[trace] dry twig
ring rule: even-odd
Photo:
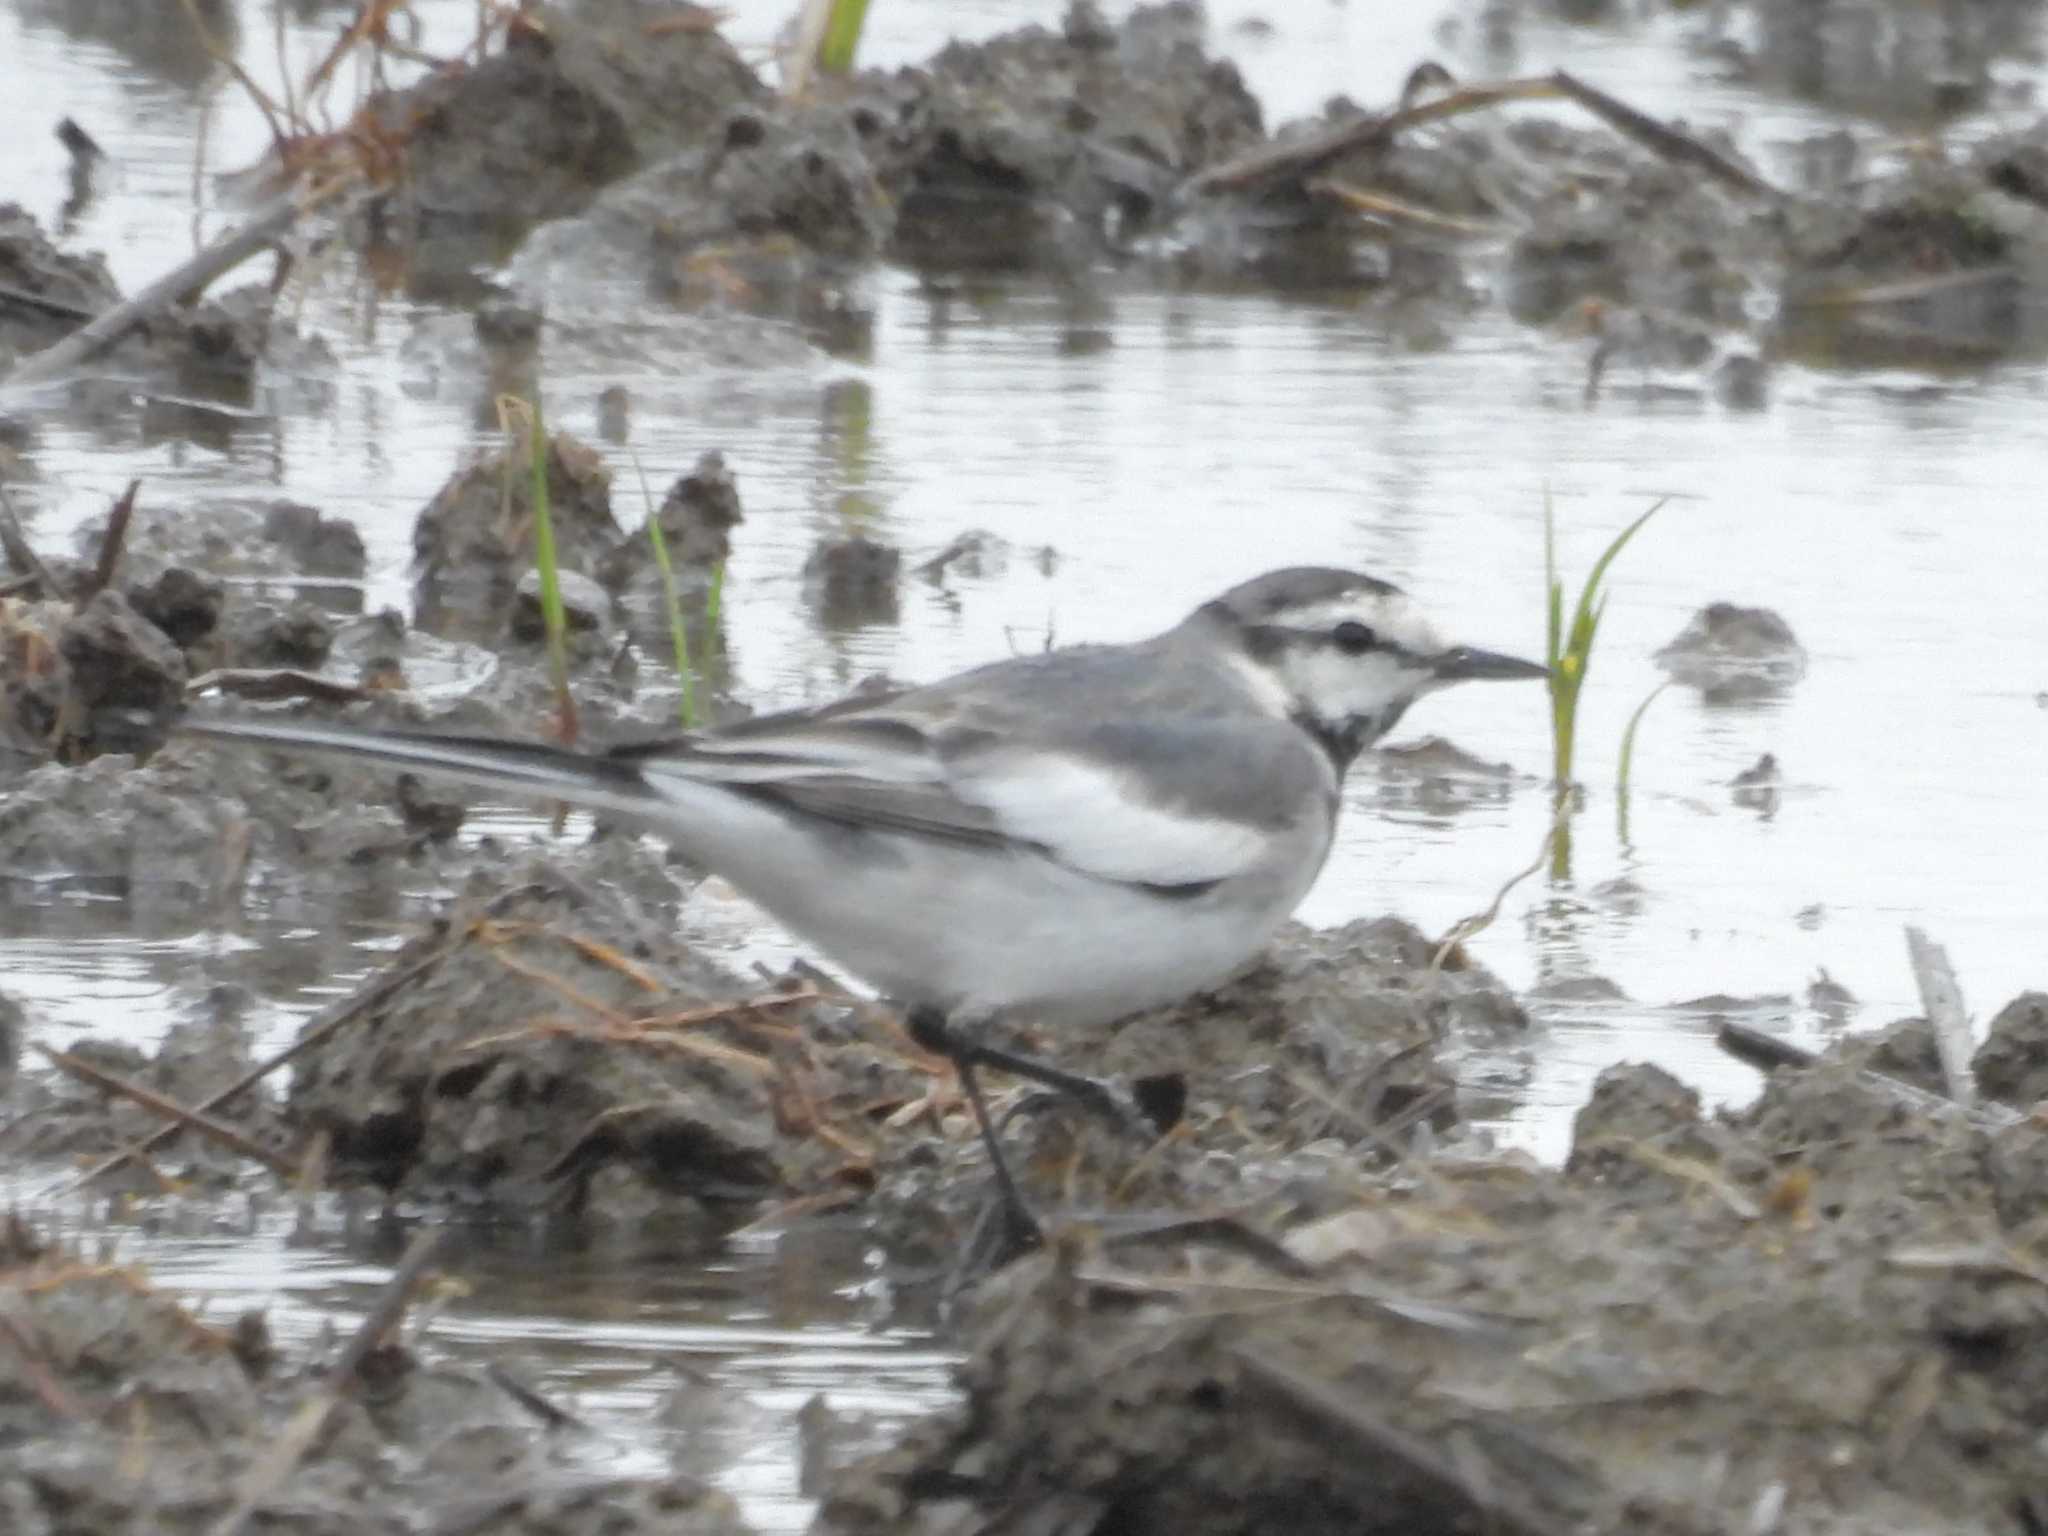
[[[110,510],[106,527],[102,535],[94,570],[74,596],[74,601],[81,604],[112,585],[124,547],[140,484],[140,480],[131,480],[125,491]]]
[[[189,1108],[149,1088],[98,1067],[74,1055],[32,1041],[33,1048],[61,1070],[87,1084],[124,1098],[175,1122],[173,1129],[185,1127],[243,1157],[262,1164],[288,1183],[297,1171],[288,1160],[229,1124],[199,1110]]]
[[[396,1327],[442,1237],[439,1231],[429,1230],[417,1236],[375,1304],[318,1387],[291,1418],[267,1452],[250,1467],[234,1505],[212,1528],[211,1536],[236,1536],[256,1510],[282,1486],[324,1431],[335,1408],[351,1389],[365,1361]]]
[[[353,1020],[378,1007],[440,963],[461,940],[451,939],[410,965],[392,973],[360,993],[335,1005],[302,1032],[296,1041],[258,1064],[193,1108],[204,1114],[221,1107],[273,1072],[316,1044],[323,1042]],[[100,1161],[58,1192],[60,1197],[82,1188],[159,1147],[175,1135],[179,1127],[172,1124]]]

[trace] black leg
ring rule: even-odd
[[[996,1264],[1007,1262],[1008,1257],[1043,1245],[1043,1230],[1023,1197],[1001,1148],[973,1063],[967,1059],[955,1058],[955,1065],[964,1092],[969,1099],[997,1186],[1005,1229],[1002,1245],[1004,1253]]]
[[[1043,1231],[1026,1202],[1005,1158],[977,1075],[974,1055],[959,1050],[957,1038],[948,1027],[944,1016],[934,1009],[912,1008],[906,1024],[917,1045],[952,1060],[973,1112],[997,1188],[1007,1230],[1003,1247],[1012,1253],[1040,1245]]]
[[[971,1067],[985,1066],[1009,1073],[1068,1096],[1127,1134],[1149,1143],[1155,1135],[1130,1104],[1109,1082],[1060,1068],[1031,1057],[962,1036],[937,1009],[913,1009],[907,1021],[910,1034],[919,1045],[953,1061],[962,1072],[964,1082]]]

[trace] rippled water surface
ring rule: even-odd
[[[1361,310],[1278,297],[1107,289],[1083,299],[1020,279],[934,289],[889,269],[871,278],[872,354],[846,363],[783,342],[766,365],[708,356],[655,316],[624,316],[600,347],[572,326],[551,328],[544,367],[554,424],[593,437],[598,390],[622,382],[634,396],[634,451],[659,484],[714,446],[734,465],[747,509],[728,583],[738,689],[760,705],[817,698],[875,671],[928,677],[1024,643],[1143,635],[1250,572],[1294,560],[1360,565],[1404,584],[1465,639],[1540,652],[1543,497],[1555,499],[1566,568],[1577,572],[1656,495],[1675,497],[1618,564],[1583,722],[1575,880],[1521,884],[1474,952],[1518,986],[1592,973],[1615,981],[1626,1001],[1545,1005],[1496,1128],[1503,1138],[1555,1157],[1592,1076],[1618,1059],[1657,1059],[1723,1101],[1747,1096],[1755,1078],[1714,1051],[1704,1010],[1670,1006],[1711,994],[1778,997],[1760,1016],[1812,1041],[1822,1027],[1800,999],[1821,970],[1853,990],[1865,1025],[1917,1010],[1900,928],[1918,922],[1946,942],[1980,1016],[2043,976],[2042,874],[2048,854],[2048,562],[2042,551],[2044,368],[2030,363],[1972,373],[1776,371],[1769,408],[1751,416],[1616,377],[1596,407],[1582,398],[1587,346],[1485,316],[1420,352]],[[921,1340],[870,1328],[857,1253],[839,1268],[744,1252],[703,1268],[648,1261],[550,1279],[479,1255],[477,1293],[445,1310],[437,1334],[484,1351],[516,1346],[610,1427],[644,1423],[670,1356],[705,1356],[737,1406],[718,1473],[768,1528],[799,1526],[786,1417],[814,1388],[899,1414],[934,1400],[945,1371]],[[487,441],[471,386],[437,379],[435,338],[465,324],[331,270],[293,300],[338,359],[331,399],[218,419],[204,436],[48,426],[22,452],[35,538],[60,542],[136,476],[154,505],[285,494],[358,521],[373,549],[372,603],[404,603],[412,517],[461,459]],[[66,182],[51,123],[69,113],[104,142],[116,168],[74,230],[132,290],[192,249],[195,187],[261,149],[260,125],[203,58],[166,40],[95,33],[49,0],[0,3],[0,133],[14,146],[5,191],[54,223]],[[1303,915],[1320,924],[1396,909],[1435,931],[1479,907],[1536,853],[1546,823],[1547,719],[1540,690],[1474,687],[1418,708],[1402,734],[1440,733],[1529,783],[1451,813],[1358,777],[1343,841]],[[371,968],[398,937],[396,920],[334,934],[290,921],[234,939],[98,902],[29,908],[17,891],[0,917],[6,983],[66,1030],[151,1034],[171,1012],[173,980],[239,944],[285,953],[275,1032]],[[1382,101],[1426,54],[1484,74],[1470,24],[1443,31],[1427,8],[1269,6],[1270,35],[1243,27],[1252,7],[1217,6],[1216,33],[1278,118],[1340,91]],[[392,1255],[342,1238],[296,1247],[269,1217],[246,1233],[130,1235],[163,1276],[233,1304],[268,1300],[288,1332],[358,1308]],[[1765,161],[1822,119],[1718,82],[1663,34],[1526,26],[1511,67],[1570,65],[1624,98],[1738,134]],[[1723,599],[1777,609],[1812,653],[1805,679],[1778,699],[1729,706],[1674,687],[1645,716],[1626,840],[1617,823],[1613,770],[1623,723],[1661,678],[1650,657],[1705,602]],[[916,561],[970,528],[1010,541],[1009,563],[974,579],[908,580],[899,624],[824,631],[798,596],[802,557],[852,494],[874,505],[873,529]],[[1058,6],[875,0],[874,54],[909,61],[948,29],[981,34]],[[1783,792],[1762,810],[1736,804],[1728,781],[1767,752],[1783,767]],[[288,6],[287,55],[310,58],[345,13]],[[244,8],[238,46],[258,73],[276,74],[269,8]],[[422,2],[430,44],[461,38],[473,8]],[[741,4],[732,30],[751,43],[773,35],[782,8]]]

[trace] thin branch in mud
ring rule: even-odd
[[[485,1368],[487,1377],[521,1407],[550,1429],[570,1429],[588,1431],[593,1428],[587,1421],[553,1403],[536,1389],[519,1380],[501,1362],[493,1361]]]
[[[85,1083],[128,1100],[165,1117],[244,1158],[258,1162],[289,1183],[297,1171],[288,1160],[236,1128],[201,1111],[191,1109],[147,1087],[100,1068],[72,1054],[33,1041],[31,1047],[59,1069]]]
[[[1506,1480],[1484,1474],[1478,1456],[1450,1456],[1432,1442],[1395,1425],[1352,1394],[1296,1368],[1239,1345],[1228,1350],[1251,1385],[1267,1393],[1321,1434],[1359,1446],[1365,1466],[1397,1466],[1403,1481],[1432,1494],[1441,1503],[1443,1515],[1470,1510],[1484,1515],[1489,1530],[1517,1536],[1569,1536],[1580,1529],[1580,1524],[1551,1516],[1520,1495]]]
[[[461,941],[449,940],[415,962],[335,1005],[308,1026],[292,1044],[251,1067],[247,1072],[193,1108],[204,1114],[219,1108],[313,1046],[324,1042],[353,1020],[378,1007],[441,963]],[[174,1136],[181,1127],[171,1124],[100,1161],[57,1192],[59,1197],[76,1192],[137,1158],[144,1157]]]
[[[617,971],[648,992],[661,992],[664,984],[649,971],[606,943],[577,934],[563,932],[538,922],[521,920],[493,923],[492,937],[519,935],[557,938],[593,961]]]
[[[0,384],[0,388],[23,389],[57,380],[113,346],[159,312],[187,301],[234,267],[272,244],[324,195],[305,198],[286,193],[245,224],[223,236],[130,299],[123,301],[60,341],[25,359]]]
[[[806,985],[794,990],[720,1002],[640,1021],[639,1027],[643,1029],[679,1030],[698,1027],[706,1024],[729,1021],[757,1025],[762,1022],[746,1017],[752,1013],[806,1005],[826,999],[815,987]]]
[[[1440,96],[1378,116],[1370,116],[1285,143],[1262,145],[1191,176],[1181,187],[1184,194],[1198,195],[1249,190],[1262,184],[1302,181],[1347,155],[1361,150],[1382,148],[1408,128],[1513,101],[1557,99],[1564,94],[1554,77],[1539,77],[1460,87]]]
[[[496,925],[479,924],[475,936],[494,960],[507,970],[558,996],[572,1005],[593,1015],[614,1030],[622,1033],[631,1029],[634,1021],[627,1015],[580,990],[567,980],[541,967],[506,953],[502,946],[508,938],[495,932]]]
[[[596,1030],[564,1020],[543,1020],[517,1028],[479,1036],[462,1042],[455,1050],[466,1053],[494,1050],[509,1045],[554,1038],[597,1043],[657,1047],[725,1063],[761,1077],[774,1077],[776,1069],[769,1058],[731,1046],[685,1034],[640,1028],[632,1021]]]
[[[1652,118],[1612,96],[1560,69],[1551,76],[1559,92],[1628,138],[1633,139],[1665,159],[1698,169],[1723,185],[1748,195],[1775,198],[1783,196],[1776,188],[1719,151]]]
[[[439,1230],[427,1230],[415,1239],[377,1301],[313,1394],[304,1402],[266,1452],[249,1468],[233,1507],[212,1527],[210,1536],[237,1536],[256,1510],[281,1488],[325,1430],[341,1399],[350,1392],[364,1363],[396,1328],[411,1297],[442,1239]]]
[[[1972,267],[1887,282],[1823,288],[1804,293],[1788,294],[1782,302],[1788,312],[1822,309],[1872,307],[1916,303],[1930,298],[1945,297],[1977,287],[2016,281],[2020,275],[2014,265],[2002,264]]]
[[[1995,1131],[2027,1118],[2019,1111],[2001,1104],[1977,1102],[1964,1105],[1947,1096],[1874,1070],[1858,1069],[1857,1078],[1902,1102],[1935,1116],[1961,1113],[1972,1123]],[[1716,1031],[1715,1045],[1732,1057],[1765,1073],[1782,1068],[1801,1070],[1816,1066],[1823,1060],[1819,1054],[1746,1025],[1724,1020]]]
[[[67,594],[54,575],[42,561],[24,534],[4,482],[0,482],[0,553],[4,553],[9,563],[24,574],[25,579],[41,586],[45,597],[54,600],[61,599]]]
[[[1494,222],[1449,215],[1375,191],[1328,178],[1308,180],[1304,187],[1309,193],[1331,197],[1358,212],[1412,225],[1420,229],[1462,236],[1498,236],[1508,232],[1507,227]]]
[[[1764,1208],[1711,1165],[1699,1160],[1670,1154],[1648,1143],[1626,1138],[1595,1139],[1575,1146],[1575,1156],[1601,1151],[1611,1152],[1716,1196],[1732,1213],[1745,1222],[1759,1220],[1764,1214]]]
[[[124,547],[140,484],[139,479],[130,481],[125,491],[112,507],[102,536],[94,569],[85,583],[74,595],[74,601],[82,604],[112,585]]]

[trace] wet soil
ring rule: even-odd
[[[1132,1092],[1166,1130],[1147,1142],[1037,1093],[997,1086],[1002,1135],[1048,1243],[1008,1266],[986,1159],[951,1073],[888,1012],[808,973],[742,976],[689,939],[701,877],[614,825],[535,854],[459,840],[463,807],[410,781],[166,742],[194,682],[407,723],[517,732],[548,716],[533,619],[531,487],[512,451],[458,470],[417,521],[414,624],[317,585],[363,576],[364,541],[346,521],[294,502],[155,508],[10,582],[2,600],[0,872],[226,917],[253,893],[462,890],[374,975],[303,1030],[290,1065],[217,1109],[288,1175],[447,1215],[663,1235],[700,1250],[741,1224],[853,1218],[873,1234],[893,1284],[963,1297],[961,1403],[826,1479],[821,1531],[1983,1530],[2048,1528],[2048,1293],[2038,1249],[2048,1234],[2048,1000],[2029,992],[2000,1011],[1974,1066],[1988,1108],[1950,1105],[1927,1027],[1910,1020],[1773,1075],[1750,1109],[1717,1116],[1655,1065],[1611,1069],[1581,1110],[1563,1169],[1499,1153],[1466,1124],[1459,1069],[1523,1037],[1525,1002],[1469,957],[1393,917],[1288,933],[1226,988],[1092,1034],[1006,1034],[1004,1042]],[[990,271],[1344,291],[1429,346],[1490,305],[1586,355],[1586,393],[1679,388],[1756,409],[1777,358],[1982,360],[2040,348],[2034,289],[2048,268],[2048,156],[2040,126],[1910,160],[1818,145],[1804,184],[1771,184],[1745,144],[1644,127],[1577,95],[1578,119],[1406,119],[1346,102],[1275,133],[1185,4],[1024,30],[782,100],[717,33],[642,6],[529,8],[489,57],[377,104],[409,171],[351,233],[412,251],[411,282],[473,295],[478,252],[510,257],[520,296],[477,317],[490,387],[520,374],[583,280],[618,276],[664,305],[786,319],[826,350],[860,350],[859,274],[887,258],[941,280]],[[545,1414],[497,1381],[385,1342],[335,1380],[325,1353],[281,1359],[255,1320],[216,1330],[147,1284],[14,1226],[0,1241],[0,1526],[212,1530],[310,1397],[333,1387],[335,1419],[261,1523],[298,1529],[738,1530],[730,1505],[689,1480],[596,1480],[563,1464]],[[645,535],[620,526],[602,457],[556,433],[544,470],[575,612],[578,697],[600,734],[669,716],[620,642],[617,601],[657,651],[667,628]],[[163,1124],[116,1092],[13,1071],[34,1019],[0,998],[0,1082],[10,1156],[104,1159]],[[262,288],[165,312],[120,355],[155,379],[234,396],[291,340]],[[0,210],[1,348],[26,356],[118,298],[102,263],[64,251],[18,210]],[[78,1061],[194,1105],[251,1071],[244,993],[201,994],[155,1052],[88,1040]],[[1661,656],[1708,698],[1755,699],[1799,680],[1807,653],[1775,612],[1713,604]],[[2010,25],[1826,6],[1877,18],[1935,112],[1983,99]],[[906,580],[898,547],[844,530],[816,541],[803,594],[826,631],[894,622]],[[734,476],[709,452],[656,509],[696,624],[742,520]],[[1380,764],[1383,801],[1441,816],[1529,788],[1508,770],[1433,741]],[[182,1131],[116,1187],[215,1190],[263,1177],[214,1135]],[[461,644],[487,665],[452,699],[405,687]],[[1773,815],[1781,777],[1769,754],[1719,792]],[[929,581],[1003,551],[972,540],[923,564]],[[1760,10],[1764,47],[1728,57],[1766,74],[1789,52]],[[1784,88],[1842,100],[1823,67],[1783,75]]]
[[[1199,1229],[1132,1242],[1083,1224],[985,1286],[968,1321],[963,1404],[912,1429],[897,1448],[843,1473],[823,1505],[820,1532],[955,1531],[998,1520],[1072,1531],[1511,1531],[1952,1530],[2023,1533],[2039,1527],[2048,1399],[2039,1365],[2048,1304],[2037,1259],[2048,1130],[1912,1097],[1843,1059],[1774,1074],[1760,1100],[1738,1116],[1707,1117],[1692,1092],[1652,1065],[1611,1068],[1579,1114],[1565,1170],[1450,1147],[1375,1170],[1347,1162],[1338,1199],[1274,1221],[1279,1249],[1253,1252]]]
[[[274,1347],[260,1312],[229,1320],[205,1320],[136,1269],[93,1261],[11,1218],[0,1240],[0,1300],[9,1347],[0,1360],[0,1519],[19,1536],[130,1529],[193,1534],[248,1528],[323,1533],[442,1531],[507,1531],[549,1536],[676,1532],[722,1536],[747,1530],[730,1499],[687,1477],[612,1478],[575,1463],[551,1407],[496,1373],[442,1364],[389,1336],[288,1356]]]

